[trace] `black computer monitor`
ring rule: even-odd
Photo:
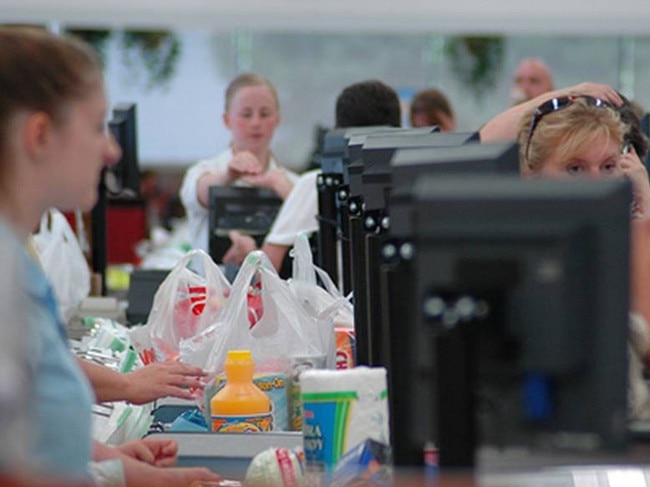
[[[407,185],[418,180],[421,175],[436,173],[457,173],[478,172],[519,174],[519,167],[518,144],[509,142],[493,143],[478,143],[468,139],[468,143],[435,147],[411,148],[399,148],[394,154],[390,162],[391,166],[392,182],[395,187]]]
[[[387,362],[385,356],[386,341],[376,332],[384,314],[379,305],[383,301],[378,264],[380,243],[389,236],[393,219],[388,203],[391,190],[396,185],[412,184],[423,174],[469,173],[473,172],[518,174],[518,152],[516,143],[478,144],[473,133],[455,134],[439,133],[426,136],[406,137],[393,142],[400,145],[393,150],[389,147],[382,147],[375,143],[376,149],[364,150],[363,166],[369,166],[363,171],[361,188],[363,204],[356,221],[351,219],[350,243],[352,267],[352,286],[355,291],[355,330],[357,334],[357,357],[369,365],[381,365]],[[385,159],[394,153],[388,164]],[[429,146],[416,147],[425,144]]]
[[[626,180],[523,181],[516,177],[465,174],[456,176],[421,176],[415,184],[394,188],[390,200],[392,241],[385,243],[382,252],[389,311],[383,330],[390,345],[389,376],[393,449],[396,465],[422,465],[422,446],[429,440],[439,445],[441,467],[473,467],[477,446],[515,447],[534,452],[572,452],[577,455],[621,449],[626,446],[627,345],[629,269],[629,223],[630,187]],[[572,455],[555,457],[559,463]]]
[[[453,148],[468,144],[476,145],[478,141],[478,132],[435,132],[414,134],[408,137],[389,134],[380,134],[368,136],[362,146],[361,151],[361,158],[363,166],[360,179],[361,185],[359,190],[363,196],[365,210],[385,209],[386,205],[385,193],[390,190],[393,169],[390,162],[399,150],[402,154],[399,159],[407,152],[414,150],[420,156],[419,162],[426,163],[435,158],[436,151],[442,148]],[[463,166],[457,162],[457,158],[445,168],[448,169],[453,166],[455,170],[463,170],[467,164]],[[450,151],[444,151],[443,155],[448,155]],[[354,194],[354,190],[351,186],[351,194]]]
[[[339,273],[338,269],[339,255],[337,248],[337,242],[341,241],[342,279],[342,287],[347,294],[350,290],[349,262],[347,247],[348,232],[347,223],[349,188],[349,176],[348,165],[358,156],[362,142],[368,134],[381,133],[413,133],[426,131],[430,132],[434,128],[418,129],[404,129],[399,127],[383,126],[334,128],[325,134],[323,148],[321,155],[321,166],[322,172],[317,181],[319,216],[318,248],[316,258],[319,266],[326,271],[335,282],[339,282]]]
[[[324,134],[323,149],[321,155],[321,167],[324,174],[332,173],[343,174],[345,167],[349,161],[349,145],[356,146],[362,143],[366,135],[378,133],[394,133],[398,132],[424,130],[429,132],[433,130],[432,128],[422,129],[406,129],[398,127],[380,125],[376,126],[339,128],[331,129]]]
[[[364,152],[370,140],[383,136],[387,137],[397,145],[409,145],[413,144],[418,145],[418,140],[433,134],[442,135],[438,126],[430,126],[428,127],[402,128],[394,128],[390,130],[352,134],[349,138],[348,143],[348,156],[349,162],[346,167],[344,179],[349,185],[351,198],[358,198],[362,192],[362,175],[366,168],[367,163],[364,157]]]
[[[108,193],[113,196],[136,197],[140,196],[140,174],[137,144],[136,113],[136,105],[132,103],[121,103],[114,107],[111,120],[108,122],[110,131],[121,148],[122,153],[120,159],[117,163],[106,170],[104,180]]]
[[[220,263],[231,244],[228,234],[231,230],[237,230],[254,238],[259,248],[271,227],[282,203],[281,199],[273,191],[263,188],[211,186],[209,192],[209,225],[208,246],[210,255],[215,262]]]
[[[108,260],[107,239],[107,200],[117,198],[131,202],[138,201],[140,194],[139,164],[138,160],[136,122],[136,106],[132,103],[122,103],[114,107],[111,119],[108,123],[109,129],[121,149],[121,156],[119,161],[109,168],[103,170],[98,189],[98,200],[91,214],[92,250],[92,264],[93,272],[101,276],[101,293],[106,294],[106,269]]]

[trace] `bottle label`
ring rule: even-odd
[[[275,431],[282,431],[287,430],[289,426],[287,396],[287,378],[285,374],[281,373],[262,373],[253,375],[253,383],[268,396],[271,401],[272,414],[273,418],[273,425],[272,429]],[[216,376],[214,389],[209,391],[209,397],[214,395],[221,390],[226,384],[226,379],[224,375]]]
[[[316,369],[324,369],[326,365],[326,357],[323,355],[317,355],[313,356],[298,356],[290,358],[290,365],[291,369],[289,391],[289,413],[291,430],[298,431],[302,431],[303,426],[301,389],[299,381],[300,373],[305,370]]]
[[[273,426],[272,413],[268,413],[243,415],[211,415],[212,431],[216,433],[254,433],[271,431]]]

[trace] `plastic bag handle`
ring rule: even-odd
[[[232,285],[229,301],[234,301],[229,306],[230,314],[234,314],[243,307],[247,307],[247,299],[248,289],[255,274],[260,271],[274,273],[277,277],[277,272],[264,252],[257,250],[249,253],[239,269]],[[228,315],[223,317],[223,321],[232,321],[236,317]]]
[[[39,228],[39,233],[53,235],[61,235],[66,242],[78,240],[67,221],[66,217],[58,210],[52,208],[45,211],[42,216]]]
[[[293,257],[292,270],[292,278],[303,282],[316,285],[316,279],[313,270],[313,259],[307,236],[302,232],[298,234],[293,247],[290,252],[290,256]]]
[[[179,280],[186,277],[185,273],[189,272],[195,274],[203,281],[223,284],[224,288],[228,287],[228,281],[209,255],[201,249],[193,249],[186,253],[171,270],[160,285],[153,299],[152,308],[147,321],[147,325],[151,325],[149,329],[150,335],[154,342],[161,341],[167,343],[171,338],[170,333],[175,334],[175,330],[170,331],[165,317],[174,316],[174,310],[177,302],[175,298]],[[198,259],[203,262],[203,275],[188,269],[188,263]],[[159,324],[155,320],[163,316],[163,321]]]
[[[192,249],[184,255],[171,272],[180,272],[198,257],[203,262],[203,276],[201,276],[207,280],[213,274],[217,281],[227,282],[227,280],[219,268],[210,255],[201,249]]]
[[[294,246],[290,253],[293,258],[293,279],[302,282],[310,284],[317,285],[316,275],[319,277],[327,292],[334,297],[342,297],[343,295],[334,283],[328,273],[321,268],[313,264],[313,258],[307,235],[301,231],[294,242]]]
[[[174,268],[185,268],[195,257],[200,257],[204,264],[208,263],[213,266],[216,265],[210,256],[206,252],[201,249],[192,249],[184,255]],[[203,271],[206,272],[207,267],[204,266]]]

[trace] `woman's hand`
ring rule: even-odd
[[[284,170],[279,168],[275,168],[260,174],[242,176],[242,180],[253,186],[267,188],[275,192],[283,201],[289,194],[293,187],[293,183]]]
[[[650,216],[650,182],[647,171],[645,166],[636,153],[633,147],[630,146],[629,152],[620,155],[618,162],[625,176],[631,181],[634,201],[634,211],[638,213],[636,216],[641,216],[645,217]]]
[[[602,84],[590,82],[584,82],[579,84],[552,92],[553,96],[549,96],[548,99],[561,96],[572,95],[578,96],[581,95],[586,95],[606,101],[616,106],[622,105],[623,101],[616,90],[610,86]]]
[[[255,240],[251,237],[235,230],[229,231],[229,237],[232,243],[230,247],[223,256],[222,261],[225,264],[231,264],[240,265],[251,251],[257,250],[257,246]]]
[[[622,105],[623,101],[616,91],[611,87],[607,85],[590,82],[584,82],[573,86],[544,93],[532,99],[508,109],[489,120],[480,130],[480,139],[482,143],[489,142],[498,142],[516,140],[517,138],[519,125],[523,115],[548,100],[559,97],[573,95],[588,95],[608,102],[616,106]]]
[[[123,391],[124,399],[134,404],[144,404],[163,397],[175,397],[183,399],[193,399],[194,397],[191,389],[204,388],[203,379],[207,376],[206,372],[199,368],[173,360],[168,360],[163,362],[155,362],[135,370],[125,375],[127,386]]]
[[[229,162],[228,167],[229,176],[231,180],[235,180],[245,176],[258,175],[264,172],[265,166],[254,154],[248,151],[242,151],[235,154]]]
[[[177,460],[178,446],[174,440],[170,439],[157,438],[153,436],[138,440],[130,441],[117,447],[120,452],[130,457],[154,466],[165,467],[175,465]]]

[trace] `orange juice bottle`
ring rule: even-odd
[[[229,350],[224,365],[226,380],[226,384],[220,391],[215,394],[210,403],[212,432],[254,432],[271,431],[272,427],[271,399],[252,382],[255,365],[250,350]]]

